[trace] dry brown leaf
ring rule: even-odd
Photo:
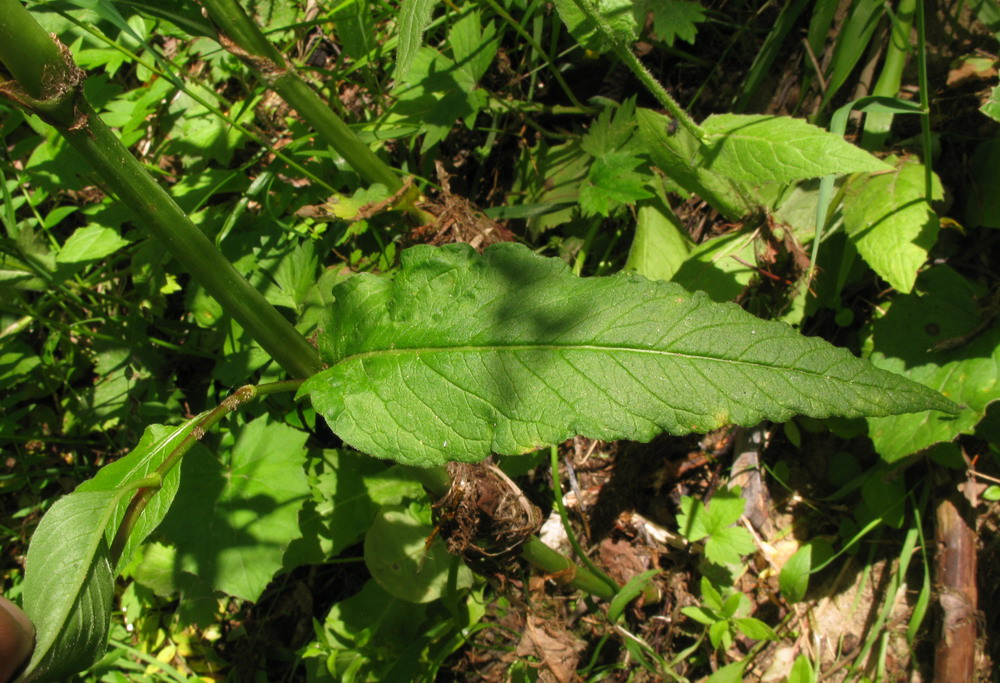
[[[569,683],[576,680],[576,671],[579,661],[579,655],[586,645],[556,623],[546,621],[534,615],[529,615],[523,636],[517,646],[516,653],[518,657],[536,656],[541,662],[542,669],[539,680],[560,683]]]

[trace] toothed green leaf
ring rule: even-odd
[[[363,273],[338,286],[319,344],[329,368],[307,380],[301,389],[344,442],[373,455],[427,467],[451,460],[478,461],[492,453],[523,454],[581,433],[592,438],[648,440],[665,431],[677,434],[706,431],[728,423],[752,425],[764,419],[781,421],[799,413],[815,417],[882,415],[929,409],[953,411],[954,405],[934,391],[873,366],[821,340],[802,337],[785,324],[760,320],[731,304],[716,304],[703,294],[691,294],[674,283],[652,282],[633,274],[581,279],[573,275],[562,260],[540,258],[521,245],[499,244],[479,256],[469,246],[417,247],[402,253],[402,268],[393,279]]]

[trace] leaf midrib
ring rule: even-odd
[[[334,367],[345,362],[383,357],[441,353],[475,353],[533,351],[591,351],[603,353],[634,353],[728,364],[738,366],[777,370],[847,383],[855,383],[854,379],[846,379],[825,374],[812,370],[783,365],[771,365],[760,362],[662,350],[621,346],[613,346],[589,344],[562,345],[556,344],[495,344],[491,345],[470,345],[443,347],[413,347],[375,350],[344,356],[330,367]]]

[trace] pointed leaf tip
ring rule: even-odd
[[[415,465],[430,466],[452,460],[477,461],[492,453],[519,454],[581,434],[592,438],[648,440],[665,431],[677,434],[707,431],[728,423],[751,425],[765,419],[783,421],[795,415],[857,417],[936,409],[948,412],[955,406],[935,391],[869,364],[819,339],[803,337],[783,323],[762,321],[732,304],[715,304],[702,293],[691,294],[674,283],[652,282],[633,274],[578,279],[561,260],[538,257],[522,245],[498,244],[477,255],[469,246],[415,247],[402,253],[402,269],[392,278],[361,274],[338,286],[319,343],[329,368],[308,380],[301,389],[343,440],[361,451]]]

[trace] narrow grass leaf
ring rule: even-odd
[[[581,433],[593,438],[649,440],[663,431],[680,434],[710,430],[725,424],[753,425],[763,419],[781,421],[800,413],[816,417],[881,415],[930,409],[955,410],[951,403],[931,390],[884,371],[820,340],[802,337],[785,324],[759,320],[732,304],[714,305],[704,294],[691,294],[674,283],[655,283],[632,274],[580,279],[561,260],[539,258],[523,245],[494,244],[480,257],[467,245],[413,248],[402,253],[402,268],[393,279],[363,273],[337,286],[319,346],[329,368],[308,379],[300,389],[346,443],[373,455],[426,467],[451,460],[478,461],[490,454],[523,454]]]
[[[858,0],[851,3],[849,14],[837,33],[832,62],[828,70],[827,86],[821,107],[825,107],[835,96],[867,49],[869,42],[885,11],[885,4],[880,0]]]
[[[723,114],[710,116],[701,126],[707,131],[705,159],[709,169],[736,181],[755,184],[767,182],[789,182],[832,174],[843,174],[866,171],[870,172],[891,170],[891,166],[831,133],[800,119],[777,116]]]

